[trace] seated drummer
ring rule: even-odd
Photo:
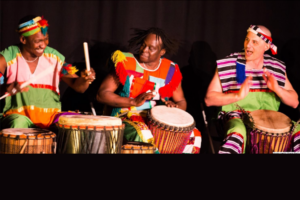
[[[166,54],[174,54],[177,50],[179,45],[178,41],[168,36],[162,29],[156,28],[152,28],[145,30],[135,29],[134,37],[129,40],[129,47],[139,46],[138,55],[117,51],[114,52],[111,58],[110,64],[112,67],[112,71],[104,80],[99,89],[97,96],[98,101],[114,108],[110,111],[105,113],[114,116],[122,116],[123,122],[126,125],[124,133],[125,141],[130,141],[152,143],[153,139],[152,135],[146,123],[146,114],[149,109],[158,104],[164,104],[170,107],[174,107],[186,110],[187,105],[181,85],[182,76],[179,68],[177,64],[165,58],[161,58]],[[188,144],[185,149],[184,153],[199,153],[201,142],[201,135],[199,131],[195,130]]]
[[[36,127],[47,128],[52,124],[54,119],[61,110],[59,90],[59,83],[61,79],[76,91],[82,93],[86,91],[90,84],[94,79],[95,75],[94,70],[87,77],[86,72],[81,74],[82,77],[79,77],[75,74],[76,68],[69,64],[65,63],[65,57],[54,49],[48,46],[49,40],[48,27],[48,23],[43,17],[27,16],[20,20],[18,29],[20,41],[19,45],[10,46],[6,49],[0,52],[0,76],[1,84],[5,84],[3,75],[6,69],[7,87],[7,92],[12,95],[5,99],[5,105],[0,129],[9,128],[31,128]],[[48,74],[32,82],[28,87],[21,89],[20,84],[31,79],[47,70],[50,66],[54,69]]]
[[[226,135],[224,142],[219,151],[220,154],[238,154],[245,153],[246,135],[246,129],[241,119],[241,113],[235,106],[236,103],[247,111],[251,111],[263,109],[268,110],[278,111],[281,100],[285,104],[294,108],[298,107],[298,96],[287,77],[285,63],[264,53],[271,48],[272,55],[277,53],[277,48],[272,42],[271,33],[265,26],[250,26],[244,42],[244,50],[240,52],[232,54],[223,59],[217,61],[217,67],[216,72],[208,88],[205,100],[207,106],[221,106],[221,111],[218,117],[223,123]],[[293,151],[300,151],[300,132],[295,130],[291,147]]]

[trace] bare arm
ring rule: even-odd
[[[187,103],[185,98],[184,95],[182,88],[181,83],[180,83],[176,90],[173,92],[173,96],[172,98],[174,102],[174,103],[171,101],[166,101],[165,104],[169,107],[175,107],[179,108],[183,110],[186,110],[187,108]]]
[[[119,82],[115,74],[109,74],[104,80],[101,85],[98,91],[96,99],[99,102],[113,107],[126,108],[133,106],[137,107],[143,105],[146,100],[149,100],[153,98],[153,94],[151,93],[144,93],[133,99],[126,97],[122,97],[114,93],[117,89],[120,83]]]
[[[238,101],[241,100],[247,96],[249,92],[251,84],[252,77],[248,77],[241,86],[241,87],[238,93],[231,93],[227,94],[223,93],[220,80],[219,77],[217,69],[215,73],[215,74],[208,88],[205,99],[205,102],[208,107],[211,106],[221,106],[230,104]]]
[[[280,98],[283,103],[294,108],[296,108],[297,107],[299,103],[298,99],[298,95],[297,93],[292,86],[286,75],[286,78],[285,87],[283,88],[279,86],[277,81],[273,75],[267,71],[265,71],[263,77],[265,80],[267,84],[268,88],[275,92],[279,98]]]
[[[91,70],[89,75],[87,75],[88,73],[86,69],[85,72],[81,72],[81,77],[79,77],[75,74],[71,75],[66,75],[61,78],[66,84],[77,92],[82,93],[83,93],[87,90],[91,82],[93,82],[96,75],[94,70],[93,68],[89,69]]]

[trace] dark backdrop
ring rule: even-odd
[[[299,61],[300,11],[300,2],[294,1],[239,1],[100,1],[0,1],[0,50],[18,42],[18,38],[15,32],[19,19],[28,14],[43,15],[49,22],[50,46],[58,50],[66,57],[66,61],[74,64],[80,68],[85,68],[82,42],[89,42],[91,66],[97,71],[97,79],[85,94],[78,94],[67,88],[65,84],[61,83],[61,97],[63,110],[72,110],[79,109],[83,111],[90,111],[89,101],[93,101],[98,112],[102,111],[103,105],[96,103],[94,99],[96,91],[107,72],[105,62],[112,52],[117,49],[128,51],[127,42],[132,32],[131,28],[148,28],[154,26],[162,28],[182,41],[182,45],[178,54],[169,58],[178,63],[183,73],[183,87],[188,103],[188,110],[195,118],[200,129],[205,133],[200,110],[200,104],[203,100],[205,92],[215,68],[215,60],[242,49],[247,28],[252,24],[259,24],[264,25],[270,29],[273,35],[273,41],[278,47],[278,58],[284,60],[287,64],[287,70],[289,78],[297,92],[300,93],[299,70]],[[281,110],[295,120],[299,118],[297,110],[282,106]],[[215,108],[206,109],[210,119]],[[204,142],[204,152],[208,142]],[[0,101],[2,108],[4,101]],[[203,136],[205,141],[207,136]]]

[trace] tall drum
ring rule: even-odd
[[[60,154],[100,154],[105,153],[112,154],[121,153],[121,149],[123,138],[124,131],[124,127],[120,118],[105,116],[79,115],[69,115],[65,116],[60,116],[59,120],[57,125],[59,130],[58,135],[58,143],[57,147]]]
[[[287,151],[288,147],[291,137],[293,131],[295,127],[292,122],[291,119],[282,113],[270,110],[257,110],[247,114],[249,118],[244,119],[248,129],[247,134],[248,132],[247,152],[254,154],[270,154],[274,152],[282,152]]]
[[[153,135],[155,145],[158,149],[160,153],[174,153],[172,154],[178,153],[182,153],[189,139],[192,132],[195,127],[195,122],[192,116],[188,113],[180,109],[176,108],[169,108],[165,106],[156,106],[149,111],[148,116],[148,124],[151,131]]]
[[[52,132],[44,129],[36,128],[9,128],[7,129],[3,129],[0,133],[0,153],[3,154],[56,154],[56,135]]]

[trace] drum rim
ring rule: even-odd
[[[194,119],[194,121],[191,125],[187,126],[174,126],[166,124],[157,120],[153,118],[151,114],[151,110],[149,110],[147,115],[149,123],[154,124],[152,125],[157,126],[164,130],[166,130],[178,132],[189,132],[193,130],[196,126],[196,123]]]
[[[293,127],[293,125],[292,121],[288,116],[283,113],[278,111],[270,110],[261,109],[259,110],[255,110],[250,112],[250,113],[251,117],[253,121],[253,125],[251,126],[247,125],[254,130],[257,130],[261,132],[270,134],[272,135],[277,134],[282,135],[288,133],[290,133]],[[288,126],[284,128],[276,129],[264,127],[265,126],[255,123],[255,119],[254,118],[251,114],[254,113],[260,112],[262,111],[266,111],[270,112],[279,113],[289,119],[290,121]]]

